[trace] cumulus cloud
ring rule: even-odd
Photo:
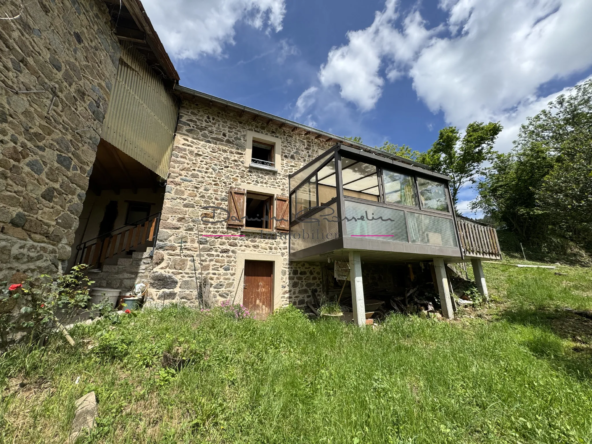
[[[505,128],[497,148],[508,152],[522,122],[545,107],[558,93],[546,95],[540,93],[542,87],[551,81],[565,78],[581,72],[592,66],[592,27],[588,25],[592,12],[592,0],[441,0],[439,6],[447,15],[447,22],[429,27],[417,9],[403,16],[397,9],[397,0],[387,0],[384,10],[377,12],[373,23],[365,29],[347,33],[348,43],[329,52],[327,61],[319,70],[320,87],[327,89],[338,87],[342,99],[353,103],[362,111],[372,110],[380,98],[387,81],[394,81],[408,75],[419,98],[435,113],[442,112],[447,122],[462,128],[472,121],[501,121]]]
[[[282,24],[286,11],[285,0],[144,0],[143,3],[166,49],[176,59],[196,59],[204,55],[222,56],[225,45],[234,44],[235,27],[238,22],[243,21],[257,29],[268,32],[273,31],[278,32],[282,29]]]
[[[375,19],[371,26],[363,30],[348,32],[347,36],[349,44],[336,48],[332,48],[329,53],[327,63],[322,66],[319,73],[320,82],[324,87],[339,86],[342,99],[355,103],[362,111],[367,111],[373,108],[381,96],[384,80],[381,74],[381,68],[385,62],[390,63],[387,74],[389,80],[394,81],[401,75],[400,68],[412,59],[419,48],[424,44],[433,31],[426,30],[419,12],[411,13],[403,22],[403,29],[400,33],[395,27],[395,21],[398,16],[396,9],[397,0],[387,0],[384,11],[375,13]]]
[[[301,94],[297,101],[294,113],[294,117],[298,119],[315,103],[316,99],[315,95],[319,89],[316,87],[311,87]]]

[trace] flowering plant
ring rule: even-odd
[[[238,320],[243,319],[252,318],[252,316],[248,309],[242,304],[234,304],[230,301],[225,301],[221,303],[220,308],[223,314]]]
[[[30,344],[35,340],[43,340],[63,324],[71,323],[75,317],[85,310],[90,298],[89,289],[93,283],[85,275],[86,265],[74,266],[69,273],[55,278],[45,275],[25,280],[21,283],[13,284],[9,286],[5,283],[0,284],[0,348],[3,348],[15,339],[16,331],[21,336],[28,337]],[[102,306],[94,306],[93,310],[98,309],[102,310]]]

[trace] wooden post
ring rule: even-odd
[[[449,287],[448,279],[446,271],[446,266],[442,258],[434,258],[434,266],[436,275],[436,279],[441,302],[442,310],[442,316],[448,319],[453,319],[454,315]]]
[[[483,270],[481,259],[473,258],[471,261],[475,278],[476,285],[478,289],[484,298],[485,302],[489,300],[487,287],[485,277]]]
[[[360,327],[361,327],[366,325],[365,312],[365,305],[363,285],[361,261],[360,252],[349,252],[350,272],[350,277],[352,293],[353,317],[354,322]]]

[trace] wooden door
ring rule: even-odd
[[[243,300],[243,305],[258,319],[264,319],[272,312],[273,300],[273,274],[274,262],[256,261],[245,261]]]

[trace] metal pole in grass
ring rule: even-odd
[[[201,296],[202,294],[201,301],[201,308],[205,309],[204,296],[204,287],[203,268],[201,252],[201,238],[199,224],[199,218],[196,225],[198,238],[198,252],[200,264],[200,282]],[[195,256],[194,258],[194,273],[196,281],[197,286],[197,276],[195,268]],[[200,291],[198,290],[197,296],[198,298],[198,304],[200,303],[199,296]]]
[[[244,272],[244,267],[241,271],[241,274],[237,283],[237,285],[233,299],[232,304],[234,307],[236,296],[238,292],[239,287],[240,287]]]
[[[527,261],[527,258],[526,258],[524,249],[522,243],[520,243],[520,245],[523,255],[525,261]]]

